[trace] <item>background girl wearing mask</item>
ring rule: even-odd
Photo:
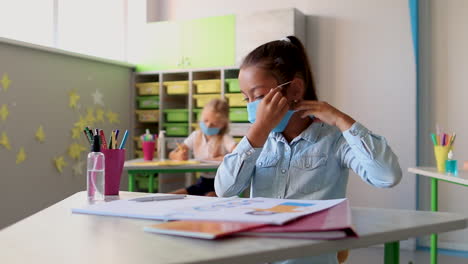
[[[169,158],[173,160],[188,160],[188,151],[192,149],[194,158],[198,160],[206,160],[221,161],[226,154],[232,152],[236,144],[233,138],[228,134],[229,124],[229,107],[226,101],[219,99],[213,99],[204,106],[201,115],[201,119],[199,123],[200,129],[193,132],[189,137],[185,139],[183,144],[169,154]],[[214,190],[214,179],[217,173],[203,173],[196,183],[186,188],[177,190],[171,193],[197,195],[216,196]]]

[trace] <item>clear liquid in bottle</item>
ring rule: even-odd
[[[87,161],[87,191],[88,199],[92,201],[97,201],[105,199],[105,158],[104,154],[100,150],[99,141],[97,137],[95,137],[95,144],[93,144],[93,150],[88,154]]]

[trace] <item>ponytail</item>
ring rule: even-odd
[[[301,78],[304,82],[305,91],[304,100],[317,100],[316,89],[309,61],[304,46],[298,38],[294,36],[289,36],[280,40],[278,40],[269,42],[258,47],[248,54],[241,65],[241,69],[251,66],[260,67],[275,78],[278,84],[284,83],[292,80],[296,77]]]

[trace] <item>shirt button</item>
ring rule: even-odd
[[[350,130],[350,134],[354,136],[357,136],[358,132],[355,130]]]
[[[287,172],[285,171],[287,170],[283,169],[281,171],[283,174]]]
[[[251,151],[247,151],[246,153],[247,155],[251,155],[253,153]]]
[[[259,162],[259,166],[262,166],[263,163],[261,162]]]

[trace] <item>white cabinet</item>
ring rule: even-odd
[[[289,35],[294,35],[300,39],[305,45],[306,35],[306,18],[299,10],[292,8],[290,9],[285,9],[236,15],[236,65],[240,65],[244,57],[251,51],[257,47],[267,42],[280,39]]]

